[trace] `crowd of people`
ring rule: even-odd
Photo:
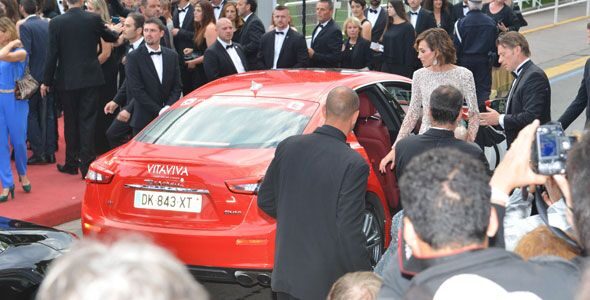
[[[274,7],[271,28],[267,31],[257,15],[257,0],[214,0],[68,1],[0,0],[0,138],[0,178],[3,186],[0,202],[14,196],[15,185],[10,165],[11,145],[22,190],[31,192],[26,165],[55,163],[57,144],[57,119],[63,111],[66,161],[57,165],[58,172],[85,176],[94,157],[126,142],[180,98],[212,80],[247,71],[286,68],[333,68],[372,69],[413,78],[411,103],[391,150],[381,161],[379,172],[396,172],[403,210],[394,216],[392,243],[374,271],[361,228],[370,166],[345,142],[359,116],[359,96],[349,88],[337,87],[328,94],[324,108],[325,124],[308,135],[289,137],[279,144],[258,194],[258,208],[278,221],[272,287],[278,299],[444,299],[479,296],[485,292],[456,288],[468,282],[476,282],[499,294],[526,292],[528,296],[552,299],[590,294],[587,284],[580,280],[590,239],[590,210],[587,181],[590,168],[590,137],[587,132],[568,154],[566,175],[544,176],[534,173],[530,165],[531,149],[537,128],[551,120],[551,88],[546,74],[530,60],[531,50],[525,37],[517,31],[524,23],[505,0],[483,4],[481,0],[466,0],[452,6],[445,0],[389,0],[384,8],[380,0],[349,0],[352,16],[339,28],[334,19],[334,3],[330,0],[318,0],[315,7],[317,22],[309,41],[293,27],[288,7]],[[114,284],[121,288],[103,296],[114,299],[136,299],[127,292],[143,289],[119,283],[131,282],[124,272],[153,257],[154,275],[175,274],[155,284],[163,299],[207,298],[176,261],[154,249],[144,251],[134,243],[117,246],[96,245],[74,249],[54,264],[38,298],[86,299],[77,282],[95,282],[94,290],[105,292]],[[504,131],[509,151],[491,176],[483,151],[492,127]],[[530,198],[536,193],[528,185],[544,186],[548,215],[565,234],[560,235],[532,210]],[[560,119],[566,128],[589,104],[586,71],[577,98]],[[29,100],[15,98],[15,83],[28,71],[41,85]],[[501,92],[507,80],[505,111],[497,111],[484,105],[493,91]],[[120,277],[96,279],[120,267]],[[300,164],[313,154],[316,164]],[[70,275],[64,285],[56,279],[66,273]],[[464,122],[462,107],[466,102],[468,119]],[[120,257],[108,265],[109,257],[120,252]],[[410,135],[420,120],[418,135]],[[33,154],[27,158],[27,139]],[[96,262],[82,261],[91,256]]]

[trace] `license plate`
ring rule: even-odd
[[[160,210],[185,212],[200,213],[202,206],[202,195],[198,194],[192,194],[176,193],[153,191],[148,191],[136,190],[134,197],[134,207],[138,208]]]

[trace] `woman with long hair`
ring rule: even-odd
[[[361,27],[361,37],[367,41],[371,41],[372,35],[372,25],[369,21],[364,14],[364,11],[367,5],[366,0],[350,0],[349,3],[351,11],[352,16],[356,18],[360,21]]]
[[[113,114],[106,114],[102,113],[102,109],[107,103],[113,99],[117,91],[118,60],[114,52],[114,45],[101,39],[99,49],[97,49],[98,59],[102,69],[105,83],[100,89],[99,99],[97,107],[98,111],[96,120],[95,131],[95,150],[98,155],[106,152],[111,149],[110,145],[106,136],[106,132],[115,117]],[[99,15],[106,24],[110,24],[111,20],[105,0],[86,0],[86,11]]]
[[[193,70],[192,90],[193,90],[201,86],[207,82],[203,66],[204,53],[206,49],[214,43],[217,39],[216,22],[212,4],[207,0],[201,0],[195,5],[194,14],[194,25],[195,31],[193,48],[187,48],[183,49],[184,56],[188,56],[192,55],[195,58],[185,61],[188,68]]]
[[[356,17],[350,17],[343,23],[344,33],[347,38],[342,47],[342,57],[341,66],[342,68],[357,69],[362,69],[367,68],[371,61],[372,57],[372,52],[370,48],[370,41],[363,38],[360,34],[362,27],[361,23]]]
[[[241,17],[238,16],[237,9],[237,4],[234,2],[227,2],[224,6],[222,11],[219,17],[224,17],[230,20],[234,26],[235,31],[232,39],[233,42],[239,42],[241,34],[244,24],[244,22]]]
[[[445,30],[438,28],[432,28],[423,32],[416,38],[415,47],[418,52],[418,57],[424,67],[414,72],[413,78],[411,99],[408,110],[391,151],[383,158],[380,164],[380,172],[385,172],[387,163],[392,162],[391,168],[394,169],[395,147],[398,141],[408,136],[417,124],[418,118],[423,117],[419,133],[423,133],[430,128],[431,124],[428,115],[430,108],[430,98],[432,91],[441,85],[451,85],[460,90],[467,103],[469,120],[466,140],[474,142],[479,126],[479,113],[474,80],[472,73],[468,69],[455,65],[456,59],[456,54],[453,42]]]
[[[381,42],[383,45],[383,59],[381,71],[389,73],[396,74],[411,78],[413,72],[417,54],[413,46],[415,41],[415,32],[414,28],[409,21],[405,11],[403,2],[400,0],[390,0],[387,6],[388,20]]]
[[[444,29],[451,37],[453,34],[454,24],[452,19],[451,12],[451,4],[446,0],[425,0],[423,4],[425,9],[432,11],[434,15],[437,27]]]
[[[15,97],[15,81],[21,79],[25,72],[27,54],[18,38],[14,22],[6,17],[1,17],[0,20],[0,180],[2,184],[2,190],[0,194],[0,202],[4,202],[8,200],[9,196],[14,199],[15,186],[10,161],[10,149],[9,145],[12,144],[15,156],[15,164],[23,190],[27,193],[31,191],[31,183],[26,174],[27,168],[27,159],[26,132],[28,112],[28,100],[17,100]]]

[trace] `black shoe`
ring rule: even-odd
[[[47,163],[51,164],[56,163],[56,161],[55,154],[49,154],[51,155],[47,155],[46,158]]]
[[[78,169],[77,167],[65,164],[64,165],[58,164],[57,163],[57,168],[59,172],[73,175],[77,175],[78,173]]]
[[[47,164],[47,160],[42,156],[33,155],[27,160],[27,164],[30,165],[38,165]]]
[[[89,165],[82,164],[79,169],[80,169],[82,179],[85,179],[87,173],[89,168]]]

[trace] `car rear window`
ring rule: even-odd
[[[229,148],[270,148],[275,147],[285,138],[302,133],[316,108],[318,104],[305,101],[244,99],[222,99],[225,97],[219,97],[188,106],[182,106],[176,109],[168,111],[147,127],[135,140],[152,144],[190,147]]]

